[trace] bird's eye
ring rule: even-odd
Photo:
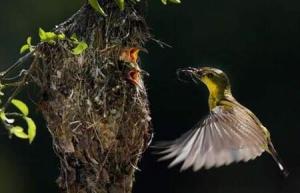
[[[213,76],[213,74],[212,73],[208,73],[207,76],[208,78],[212,78]]]

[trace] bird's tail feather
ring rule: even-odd
[[[284,163],[280,157],[279,156],[272,143],[270,142],[269,141],[268,148],[269,152],[277,164],[278,164],[279,168],[281,171],[284,177],[287,177],[289,174],[289,172],[286,167]]]

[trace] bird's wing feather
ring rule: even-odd
[[[233,162],[246,161],[253,159],[260,155],[264,152],[267,141],[259,124],[245,111],[241,108],[231,108],[220,106],[216,106],[205,119],[197,124],[194,129],[191,130],[184,134],[176,140],[171,142],[166,142],[157,146],[165,149],[161,153],[166,154],[159,160],[173,159],[169,166],[171,167],[183,161],[182,170],[192,167],[196,171],[203,167],[207,169],[213,167],[218,167],[223,165],[227,165]]]

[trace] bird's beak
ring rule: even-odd
[[[196,73],[197,71],[197,69],[196,68],[188,67],[189,68],[179,69],[178,69],[177,73],[180,73],[178,74],[182,73],[186,75],[192,75]]]
[[[193,79],[194,81],[198,79],[201,79],[203,72],[202,74],[203,70],[202,69],[189,67],[188,68],[178,69],[177,71],[177,75],[180,81],[181,80],[185,80],[181,78],[184,76],[187,76]]]

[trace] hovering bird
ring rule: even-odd
[[[169,166],[169,168],[183,161],[181,171],[192,167],[194,171],[204,168],[208,169],[212,167],[217,167],[231,164],[232,162],[247,161],[254,159],[266,151],[271,155],[278,165],[284,176],[288,176],[288,172],[278,155],[271,141],[270,133],[250,110],[240,104],[233,96],[231,92],[231,86],[227,75],[222,71],[218,69],[209,67],[204,67],[200,68],[193,68],[181,69],[179,72],[189,76],[196,82],[201,82],[205,84],[209,91],[208,103],[210,112],[204,119],[194,126],[194,128],[184,134],[176,140],[169,142],[160,142],[156,147],[165,149],[159,153],[166,154],[159,160],[173,159]]]

